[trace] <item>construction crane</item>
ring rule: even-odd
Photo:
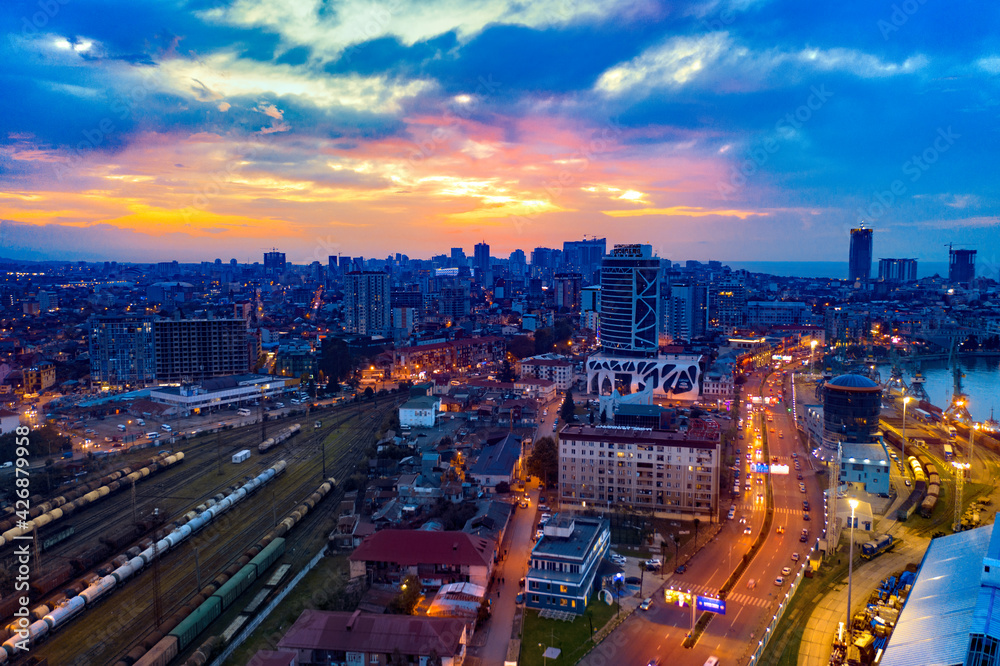
[[[958,343],[956,338],[953,342],[949,355],[949,362],[952,368],[953,376],[953,394],[949,406],[944,412],[945,420],[949,419],[957,421],[972,422],[971,416],[967,409],[968,401],[968,396],[963,392],[962,379],[964,375],[958,362],[955,357],[955,353]]]

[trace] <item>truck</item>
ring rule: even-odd
[[[946,460],[950,460],[953,456],[954,453],[952,445],[946,442],[943,446],[944,455]]]
[[[881,536],[877,535],[875,539],[861,545],[861,555],[864,559],[869,560],[889,550],[895,545],[896,541],[891,535],[886,534]]]
[[[232,456],[232,463],[237,464],[241,463],[249,459],[251,455],[250,449],[245,449],[238,452]]]
[[[953,440],[957,438],[958,434],[957,430],[955,426],[948,426],[947,431],[948,429],[949,439]]]

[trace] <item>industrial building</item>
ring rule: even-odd
[[[838,481],[840,485],[849,484],[857,484],[863,486],[866,492],[877,495],[887,495],[890,490],[890,459],[882,443],[841,443]]]

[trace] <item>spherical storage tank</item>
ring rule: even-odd
[[[859,375],[841,375],[830,380],[824,384],[823,391],[824,426],[827,436],[827,441],[838,442],[869,443],[875,441],[875,435],[879,430],[879,418],[881,406],[881,387],[869,378]]]

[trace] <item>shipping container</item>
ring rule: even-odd
[[[250,449],[245,449],[240,451],[232,456],[232,463],[236,464],[241,463],[249,459],[251,455]]]

